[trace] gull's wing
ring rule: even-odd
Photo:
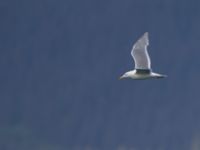
[[[131,54],[133,57],[135,64],[135,69],[151,69],[151,63],[149,55],[147,51],[147,47],[149,44],[148,36],[148,32],[146,32],[133,46],[133,48],[131,52]]]

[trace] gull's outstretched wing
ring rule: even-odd
[[[135,43],[131,52],[131,54],[133,57],[135,64],[135,69],[151,69],[151,63],[149,55],[147,51],[147,47],[149,44],[148,36],[148,32],[147,32]]]

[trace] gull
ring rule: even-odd
[[[130,78],[138,80],[140,79],[144,79],[163,78],[168,76],[152,72],[151,65],[151,61],[149,55],[147,51],[147,46],[149,45],[148,32],[145,32],[142,37],[134,44],[132,49],[131,54],[134,60],[135,64],[135,69],[127,72],[123,74],[120,78],[121,79],[126,78]]]

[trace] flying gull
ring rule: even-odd
[[[135,69],[127,72],[119,78],[121,79],[124,78],[141,79],[146,79],[159,78],[163,78],[167,76],[165,75],[164,75],[152,72],[151,65],[151,63],[149,55],[147,51],[147,47],[149,44],[148,36],[148,32],[146,32],[133,46],[131,53],[132,56],[134,60],[135,64]]]

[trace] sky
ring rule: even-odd
[[[0,146],[1,150],[36,150],[40,149],[57,150],[138,150],[196,150],[200,149],[200,95],[199,90],[200,62],[199,58],[200,24],[200,2],[196,0],[162,0],[147,1],[143,0],[65,0],[8,0],[0,2],[0,44]],[[152,71],[168,75],[166,79],[137,81],[129,79],[125,80],[117,80],[123,73],[134,68],[134,63],[130,53],[134,43],[144,32],[149,32],[149,38],[150,44],[148,49],[152,64]]]

